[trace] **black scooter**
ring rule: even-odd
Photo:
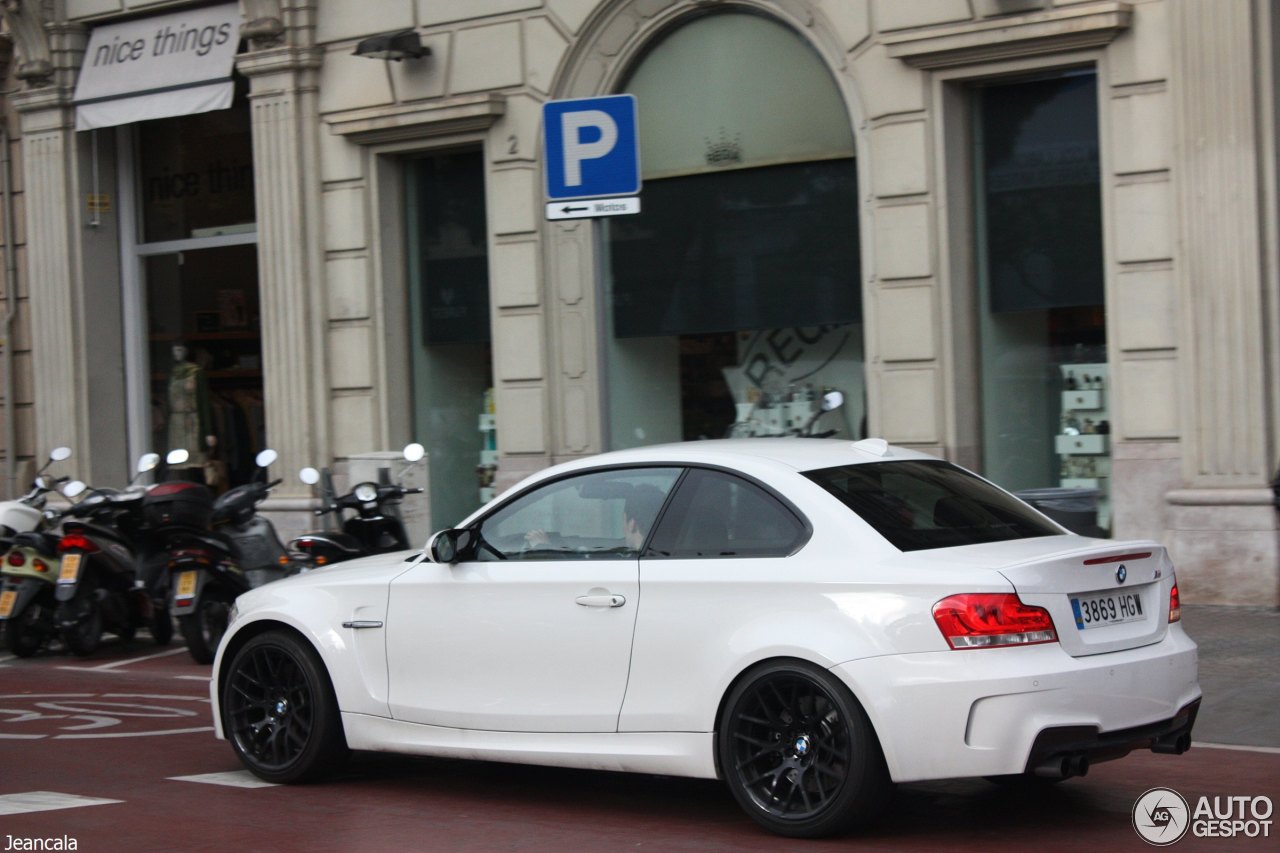
[[[108,488],[92,489],[65,513],[58,549],[62,557],[54,593],[58,603],[54,616],[63,643],[75,654],[86,657],[97,649],[104,631],[114,633],[123,639],[132,639],[139,627],[148,627],[158,645],[168,645],[173,635],[173,624],[154,564],[141,558],[146,524],[142,508],[148,490],[132,483],[123,491]],[[161,458],[153,452],[140,458],[135,477],[156,468]],[[186,459],[186,451],[175,451],[169,454],[169,464],[178,464]]]
[[[369,555],[411,549],[404,525],[394,508],[406,495],[424,492],[422,488],[413,487],[407,488],[391,481],[388,469],[381,469],[379,473],[384,482],[359,482],[346,495],[336,496],[328,470],[321,472],[313,468],[304,468],[300,474],[302,481],[310,485],[321,484],[323,505],[315,511],[316,516],[334,512],[341,518],[344,510],[354,510],[356,514],[342,520],[342,532],[325,531],[305,534],[291,541],[290,547],[301,553],[317,567]],[[409,467],[424,458],[425,450],[421,444],[413,443],[404,447],[403,456]]]
[[[270,520],[257,514],[256,508],[281,481],[266,481],[266,470],[278,455],[272,450],[263,450],[256,459],[262,478],[234,488],[214,500],[208,488],[196,483],[166,484],[154,488],[148,498],[153,508],[151,538],[158,543],[169,577],[169,607],[174,613],[192,658],[199,663],[211,663],[225,629],[233,600],[245,591],[305,570],[310,564],[284,547]],[[168,505],[164,516],[158,507],[162,501]]]

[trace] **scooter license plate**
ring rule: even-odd
[[[16,590],[6,590],[0,593],[0,619],[8,619],[16,602],[17,594]]]
[[[193,570],[188,570],[180,573],[177,580],[176,598],[190,598],[195,595],[197,580],[197,572]]]
[[[78,579],[78,575],[83,555],[78,553],[69,553],[62,557],[58,580],[58,584],[72,584],[76,583]]]

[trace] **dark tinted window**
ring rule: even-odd
[[[954,465],[939,461],[903,461],[852,465],[807,472],[807,476],[846,505],[901,551],[910,551],[1061,534],[1060,530],[1018,499]]]
[[[645,557],[765,557],[786,556],[794,552],[806,538],[806,526],[789,508],[759,487],[741,478],[717,471],[693,469],[681,483],[646,552]]]

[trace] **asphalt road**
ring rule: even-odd
[[[159,649],[146,639],[107,646],[87,661],[50,653],[25,661],[0,655],[0,853],[42,840],[46,848],[103,851],[231,850],[244,851],[557,850],[589,851],[890,850],[988,851],[995,848],[1058,850],[1147,850],[1132,824],[1135,801],[1151,788],[1168,787],[1196,808],[1203,796],[1211,809],[1280,802],[1280,705],[1276,682],[1280,618],[1275,612],[1188,607],[1186,627],[1202,645],[1202,681],[1206,695],[1191,752],[1179,757],[1139,752],[1051,788],[996,786],[981,780],[903,785],[878,825],[849,838],[798,843],[766,834],[744,816],[720,784],[706,781],[378,755],[359,755],[338,778],[320,785],[267,787],[242,770],[227,744],[213,739],[207,696],[208,667],[195,664],[180,646]],[[1268,837],[1198,837],[1191,831],[1172,846],[1173,850],[1275,850],[1278,815],[1271,814]]]

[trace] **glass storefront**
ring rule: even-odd
[[[498,454],[494,416],[488,255],[483,153],[479,149],[442,152],[406,162],[406,190],[415,437],[423,443],[429,453],[431,518],[436,529],[453,526],[491,497]]]
[[[150,448],[162,452],[185,448],[192,456],[182,475],[222,490],[246,481],[254,474],[254,455],[265,446],[253,162],[248,106],[242,84],[232,108],[188,116],[139,123],[133,130],[137,153],[135,190],[139,211],[139,238],[134,250],[143,284],[148,340],[145,369],[150,388]]]
[[[1047,78],[986,85],[973,89],[975,198],[984,474],[995,482],[1075,513],[1079,527],[1109,529],[1109,375],[1107,366],[1096,74],[1080,71]]]
[[[732,435],[777,435],[812,428],[844,435],[862,435],[865,406],[856,164],[850,122],[834,80],[814,50],[797,34],[766,16],[724,11],[696,18],[657,41],[629,76],[623,90],[637,96],[644,184],[642,213],[606,221],[604,310],[608,396],[606,441],[611,448]],[[814,421],[825,391],[842,391],[845,406]]]

